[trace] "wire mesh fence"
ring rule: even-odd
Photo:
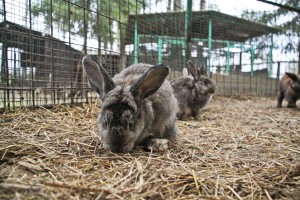
[[[16,0],[12,1],[2,0],[0,11],[0,54],[1,58],[0,89],[0,108],[4,109],[25,106],[43,106],[57,104],[90,102],[95,100],[97,96],[90,88],[82,69],[81,62],[83,55],[90,54],[104,66],[108,73],[112,76],[131,64],[139,62],[149,63],[154,65],[162,63],[168,65],[171,70],[169,80],[181,75],[188,59],[199,65],[204,62],[210,77],[218,84],[219,94],[228,95],[276,95],[278,79],[287,71],[299,73],[299,24],[299,12],[290,11],[286,8],[268,7],[269,12],[258,10],[256,5],[252,6],[245,2],[234,13],[220,1],[214,0],[209,1],[199,0],[170,0],[166,1],[146,0],[137,1],[129,0],[120,1],[106,0]],[[271,12],[275,17],[278,10],[285,15],[276,16],[278,20],[271,20]],[[295,8],[292,2],[287,0],[285,4]],[[264,18],[268,13],[269,19]],[[269,5],[261,3],[264,7]],[[255,4],[259,2],[252,0]]]

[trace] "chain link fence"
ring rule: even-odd
[[[204,63],[210,77],[218,84],[220,95],[253,95],[272,96],[276,95],[278,79],[287,71],[299,73],[299,11],[299,4],[294,11],[289,11],[289,7],[296,7],[289,1],[284,2],[289,6],[283,8],[275,6],[270,7],[271,11],[262,11],[246,2],[239,2],[240,6],[234,12],[221,1],[215,0],[208,1],[200,0],[169,0],[165,1],[149,0],[134,1],[130,0],[20,0],[9,1],[3,0],[0,4],[0,56],[1,60],[0,77],[0,109],[21,107],[52,106],[56,104],[69,104],[89,102],[93,101],[98,97],[90,88],[82,70],[81,61],[83,55],[90,54],[102,64],[108,72],[112,76],[131,64],[139,62],[149,63],[154,65],[163,63],[169,66],[171,70],[169,79],[181,76],[188,59],[199,65]],[[272,5],[251,0],[255,3],[266,6]],[[271,19],[272,14],[279,20]],[[231,0],[233,4],[237,1]]]

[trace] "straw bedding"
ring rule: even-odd
[[[6,113],[0,116],[0,199],[300,199],[300,109],[275,108],[276,103],[274,99],[255,97],[222,97],[218,96],[202,113],[200,121],[177,121],[180,134],[176,144],[166,152],[150,152],[137,147],[132,154],[115,154],[102,150],[95,123],[99,110],[97,103],[74,107],[58,106],[52,109],[43,108],[32,110],[23,109],[13,113]]]

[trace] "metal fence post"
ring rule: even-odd
[[[192,9],[192,0],[187,0],[187,6],[185,16],[185,46],[184,44],[185,52],[185,63],[187,63],[187,62],[190,58],[190,43],[191,39],[190,34],[191,15]]]
[[[251,45],[251,77],[253,77],[254,73],[254,49],[252,43]]]
[[[138,63],[138,51],[139,45],[138,30],[138,26],[137,21],[135,21],[134,32],[134,62],[133,62],[134,64]]]
[[[162,55],[163,41],[161,37],[158,37],[158,64],[162,64]]]
[[[227,44],[226,59],[226,74],[227,76],[230,72],[230,42],[228,41],[226,42]]]
[[[210,17],[208,24],[208,72],[212,71],[211,70],[211,49],[212,33],[212,20]]]
[[[268,73],[268,77],[272,77],[271,76],[273,72],[273,49],[274,43],[273,38],[273,34],[271,34],[271,45],[269,51],[269,58]]]

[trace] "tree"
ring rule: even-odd
[[[104,48],[108,48],[108,44],[112,45],[116,38],[119,38],[113,36],[113,22],[116,21],[125,25],[130,11],[132,12],[139,11],[141,6],[134,0],[80,0],[67,1],[59,0],[43,0],[34,2],[31,11],[34,17],[43,16],[46,24],[50,27],[50,25],[55,25],[65,33],[71,30],[71,34],[83,36],[85,40],[83,46],[83,51],[86,46],[86,38],[89,36],[98,38],[99,44],[104,43]]]
[[[118,28],[118,37],[120,53],[119,66],[122,68],[124,68],[126,58],[125,45],[125,40],[126,30],[128,22],[128,15],[132,13],[133,14],[139,14],[141,10],[144,5],[135,0],[128,0],[126,1],[122,0],[118,0],[115,8],[113,11],[113,15],[117,22]]]
[[[242,17],[251,20],[268,25],[276,27],[281,29],[283,34],[287,36],[288,40],[284,46],[283,51],[285,53],[294,52],[298,52],[298,72],[300,75],[300,26],[299,28],[300,20],[300,14],[296,12],[290,11],[285,8],[280,7],[272,12],[266,11],[261,11],[245,10],[242,15]],[[300,1],[294,0],[281,0],[282,4],[289,7],[300,9]],[[293,40],[297,36],[298,41]]]
[[[139,13],[140,7],[136,0],[75,0],[70,1],[56,0],[42,0],[34,2],[31,10],[33,17],[43,16],[46,24],[53,30],[54,25],[65,33],[82,36],[84,40],[82,48],[83,55],[87,54],[87,41],[89,36],[98,40],[98,59],[101,64],[102,61],[101,50],[103,44],[106,50],[110,44],[111,48],[116,39],[119,44],[120,56],[119,66],[123,68],[126,62],[122,62],[126,56],[125,53],[125,27],[130,11],[138,11]],[[82,72],[81,60],[79,60],[76,70],[74,88],[71,92],[70,97],[74,97],[78,89],[82,85],[80,84],[87,81]],[[119,34],[117,36],[113,31],[114,25],[117,25]],[[119,22],[116,24],[113,22]]]

